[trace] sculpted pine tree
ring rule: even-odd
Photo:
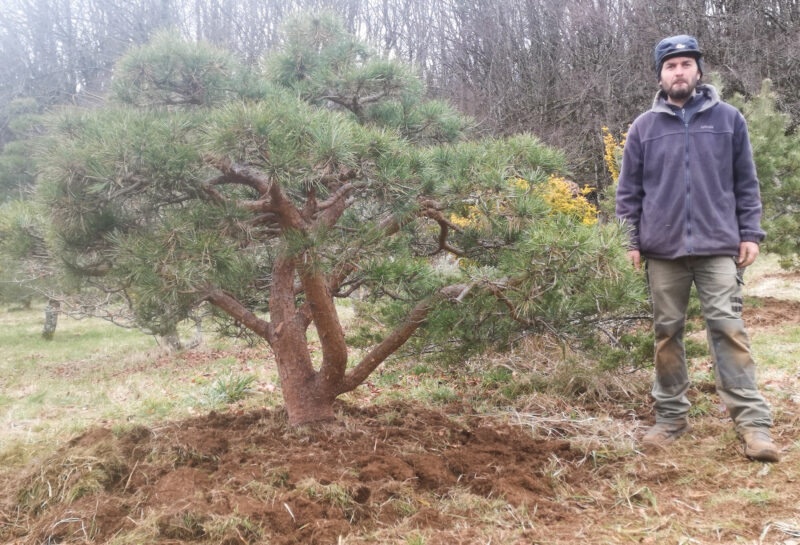
[[[185,317],[197,305],[210,302],[225,328],[240,327],[265,340],[274,353],[290,422],[296,424],[334,418],[333,399],[361,384],[369,374],[423,327],[431,342],[456,339],[465,351],[508,341],[522,330],[576,331],[637,298],[616,227],[598,225],[557,208],[541,189],[562,166],[562,155],[527,135],[504,139],[467,140],[468,121],[443,102],[425,101],[423,87],[410,68],[374,55],[331,18],[301,18],[288,25],[283,48],[265,59],[263,73],[249,73],[228,54],[205,44],[191,44],[162,35],[120,59],[114,74],[114,99],[97,111],[68,110],[54,117],[42,148],[39,199],[50,210],[52,250],[73,267],[126,291],[141,323],[154,330]],[[363,301],[356,309],[372,317],[347,338],[335,301],[358,290]],[[309,348],[309,328],[315,326],[322,358],[316,360]]]

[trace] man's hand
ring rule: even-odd
[[[759,246],[757,243],[748,241],[741,241],[739,248],[739,254],[737,263],[739,268],[745,268],[753,263],[759,254]]]
[[[636,270],[639,270],[641,267],[641,255],[639,250],[629,250],[627,253],[628,257]],[[757,249],[756,252],[757,254]]]

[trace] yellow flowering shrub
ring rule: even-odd
[[[594,188],[590,187],[580,188],[576,184],[563,177],[551,175],[547,182],[536,188],[536,190],[550,207],[553,214],[560,213],[575,217],[587,225],[594,225],[597,221],[597,208],[585,198]],[[465,216],[453,213],[448,217],[451,223],[460,228],[474,227],[481,228],[487,228],[491,227],[482,209],[475,205],[471,205],[467,207]],[[488,201],[494,201],[495,213],[508,216],[510,211],[507,202],[508,196],[495,196]],[[509,186],[524,193],[532,187],[529,181],[518,177],[509,179]]]
[[[619,140],[612,134],[608,127],[603,126],[604,158],[605,163],[614,183],[618,180],[624,147],[627,133],[622,133]]]
[[[551,175],[547,183],[542,186],[541,193],[545,201],[551,206],[553,213],[562,213],[575,217],[588,226],[597,223],[597,208],[585,198],[595,188],[587,187],[579,190],[574,182],[568,182],[565,178]]]
[[[524,179],[519,177],[511,178],[510,184],[512,187],[521,191],[527,191],[530,187],[530,183]]]
[[[455,225],[461,228],[465,228],[469,226],[473,226],[479,224],[481,221],[481,215],[477,207],[473,205],[467,207],[467,216],[460,216],[454,213],[450,217],[450,222]]]

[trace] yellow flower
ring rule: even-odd
[[[618,179],[620,171],[620,166],[627,133],[622,133],[619,142],[605,125],[603,126],[604,158],[605,163],[614,183],[616,183]]]
[[[519,177],[511,178],[511,184],[513,187],[522,191],[526,191],[529,189],[530,185],[528,181],[524,179]]]
[[[573,217],[588,225],[594,225],[597,221],[597,208],[585,198],[585,195],[593,190],[593,188],[586,188],[578,190],[574,182],[569,182],[563,177],[551,176],[542,189],[542,195],[544,199],[550,206],[553,213],[562,213]]]

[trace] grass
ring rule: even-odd
[[[790,371],[797,368],[800,351],[800,326],[794,325],[788,325],[776,330],[761,333],[752,339],[752,349],[757,358],[758,363],[772,368]]]
[[[370,378],[368,385],[342,397],[350,403],[369,405],[400,400],[432,411],[460,406],[488,422],[502,421],[517,425],[541,440],[567,439],[575,460],[549,459],[536,476],[551,485],[543,498],[564,507],[549,513],[545,504],[512,506],[502,496],[478,496],[461,481],[450,489],[419,492],[406,482],[374,509],[388,516],[365,534],[340,537],[339,544],[412,543],[717,543],[756,542],[763,531],[770,532],[764,542],[781,537],[778,520],[796,529],[796,506],[800,501],[800,444],[796,431],[800,325],[794,323],[759,329],[750,335],[763,389],[776,414],[776,430],[784,460],[775,466],[747,462],[727,415],[720,411],[708,356],[698,349],[692,362],[693,398],[693,433],[680,438],[667,453],[643,456],[637,438],[651,416],[648,394],[652,370],[606,373],[591,360],[544,338],[528,339],[514,353],[485,355],[448,368],[431,362],[393,360]],[[161,421],[214,411],[239,410],[282,404],[274,365],[264,346],[253,349],[211,337],[203,348],[178,355],[163,353],[153,338],[96,320],[76,321],[62,318],[53,342],[40,339],[41,309],[0,313],[0,472],[20,468],[35,456],[44,458],[38,477],[30,482],[21,499],[34,506],[54,499],[74,501],[124,480],[129,475],[114,464],[114,453],[86,452],[48,465],[46,454],[89,426],[109,426],[117,437],[158,426]],[[200,517],[188,512],[172,517],[144,512],[131,530],[111,538],[115,545],[189,539],[223,543],[270,541],[255,522],[238,513]],[[280,465],[235,486],[268,503],[287,493],[352,514],[363,508],[355,499],[358,488],[310,478],[290,484],[289,467]],[[768,261],[764,268],[748,271],[748,294],[776,276]],[[418,526],[418,516],[433,508],[450,527],[440,530]],[[177,466],[202,465],[201,454],[188,448],[171,453]],[[406,417],[392,408],[375,416],[386,425],[402,425]],[[350,434],[358,432],[358,422],[341,419]],[[700,329],[693,336],[701,346],[706,336]],[[458,442],[459,437],[442,436],[442,441]]]
[[[758,257],[755,263],[748,268],[745,275],[745,294],[750,296],[763,297],[771,297],[788,300],[800,301],[800,292],[797,288],[797,280],[786,276],[788,272],[780,268],[778,255],[763,254]]]
[[[0,311],[0,426],[0,466],[11,463],[19,464],[44,451],[52,450],[71,436],[95,425],[110,426],[148,424],[162,420],[184,417],[210,406],[219,407],[238,402],[242,407],[280,404],[274,368],[231,356],[216,356],[222,352],[240,353],[241,348],[225,340],[215,340],[193,357],[191,352],[185,357],[176,357],[162,350],[154,338],[136,330],[120,328],[99,319],[76,320],[61,316],[54,340],[46,341],[41,336],[43,305],[36,305],[30,310]],[[252,352],[254,358],[269,362],[269,353],[263,348]]]

